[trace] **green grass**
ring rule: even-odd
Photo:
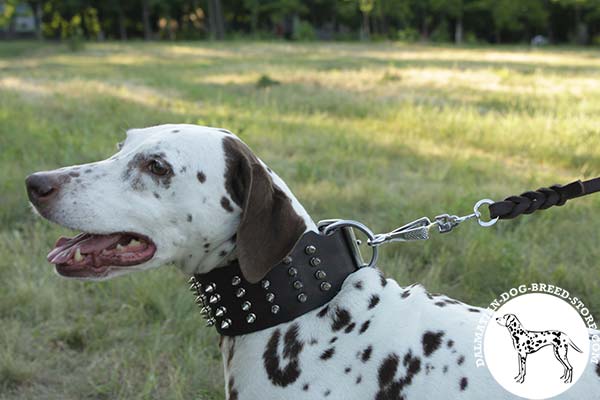
[[[286,180],[315,219],[342,217],[361,220],[376,230],[390,229],[423,215],[432,216],[445,212],[466,213],[482,197],[497,199],[529,189],[600,174],[600,54],[580,49],[477,48],[465,49],[378,44],[302,44],[265,43],[89,44],[82,53],[70,53],[64,46],[27,43],[0,43],[0,345],[0,399],[148,399],[223,398],[221,367],[216,334],[204,327],[185,284],[186,278],[170,266],[101,283],[83,283],[59,279],[45,260],[45,254],[62,230],[32,216],[27,203],[22,179],[33,171],[92,161],[110,156],[128,128],[171,122],[183,122],[225,127],[237,133]],[[439,292],[482,306],[501,292],[517,284],[538,281],[561,285],[583,300],[600,316],[598,217],[600,196],[575,200],[564,207],[502,223],[488,230],[467,223],[448,235],[435,235],[429,242],[385,246],[380,266],[403,285],[419,281],[432,291]]]

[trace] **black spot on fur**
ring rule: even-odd
[[[228,400],[238,400],[238,391],[234,388],[235,382],[233,377],[234,376],[230,377],[228,384],[228,389],[229,395]]]
[[[422,339],[423,351],[425,356],[428,357],[434,352],[438,349],[441,343],[441,339],[444,334],[445,333],[441,331],[435,332],[428,331],[423,335]]]
[[[331,358],[332,358],[335,353],[335,349],[336,348],[332,347],[323,352],[320,356],[320,359],[323,360],[327,360]]]
[[[281,364],[282,361],[278,353],[278,348],[281,337],[281,332],[278,328],[274,331],[265,348],[263,355],[264,366],[270,381],[277,386],[285,387],[295,382],[299,377],[301,372],[299,368],[299,355],[303,348],[303,344],[298,338],[299,325],[295,322],[287,331],[284,338],[284,342],[283,359],[287,360],[287,364],[282,367]]]
[[[474,308],[468,308],[469,313],[470,312],[477,313],[481,312],[481,310]]]
[[[387,281],[384,275],[383,276],[383,272],[379,271],[380,281],[382,287],[385,287],[387,285]]]
[[[444,302],[438,302],[434,303],[436,306],[441,307],[445,307],[446,305],[446,303]]]
[[[203,247],[206,249],[208,249],[210,247],[210,243],[206,242],[208,243],[204,243]]]
[[[380,299],[381,298],[377,295],[375,294],[373,295],[372,295],[369,301],[368,309],[372,309],[379,303]]]
[[[221,252],[220,250],[219,256],[221,257],[225,257],[227,254],[227,252],[223,250]]]
[[[71,172],[70,171],[69,176],[74,177],[78,177],[81,175],[77,172]]]
[[[443,368],[443,372],[444,374],[448,372],[448,367],[446,364]]]
[[[187,214],[187,220],[188,222],[192,222],[193,218],[191,214]]]
[[[172,133],[176,133],[181,132],[177,129],[173,130],[172,129]]]
[[[363,288],[363,283],[362,281],[358,281],[354,283],[354,287],[359,290],[362,290]]]
[[[411,385],[414,376],[420,372],[421,368],[421,362],[419,358],[414,357],[410,351],[403,357],[403,365],[406,369],[405,375],[398,380],[394,380],[399,364],[399,358],[396,354],[392,353],[382,361],[378,370],[378,374],[379,390],[375,398],[377,400],[396,400],[405,399],[403,392],[404,388]]]
[[[338,331],[343,328],[349,324],[351,320],[351,316],[349,312],[346,310],[342,308],[336,308],[336,310],[333,319],[332,326],[332,330],[334,331]]]
[[[356,379],[355,383],[358,384],[360,384],[362,380],[362,376],[360,374]]]
[[[153,192],[153,194],[156,199],[160,199],[160,196],[157,192]]]
[[[409,297],[411,293],[410,290],[406,290],[402,292],[401,297],[401,298],[405,298]]]
[[[319,318],[323,318],[327,313],[329,309],[329,306],[327,305],[319,311],[317,315]]]
[[[449,341],[448,339],[447,346],[448,348],[452,348],[454,344],[454,341],[450,339]]]
[[[465,390],[468,384],[468,381],[466,377],[462,377],[460,381],[460,390],[463,391]]]
[[[327,389],[324,393],[325,398],[326,397],[330,395],[331,394],[331,390]]]
[[[361,334],[363,333],[369,328],[370,324],[370,320],[366,320],[361,326],[360,331],[359,329],[359,334]]]
[[[336,336],[334,336],[330,341],[329,343],[332,344],[336,341],[337,341],[338,337]]]
[[[350,373],[352,369],[350,367],[346,367],[344,370],[345,375],[346,374]]]
[[[197,174],[197,178],[200,183],[204,183],[206,180],[206,175],[201,171],[200,170]]]
[[[370,359],[372,352],[373,349],[371,345],[368,346],[368,347],[361,352],[360,357],[361,361],[364,363],[365,363]]]
[[[600,377],[600,364],[597,364],[595,370],[596,374]]]
[[[457,363],[458,365],[462,365],[464,363],[465,359],[466,358],[462,355],[458,358]]]
[[[220,201],[221,205],[225,210],[229,212],[233,212],[234,210],[230,202],[227,198],[223,196]]]
[[[344,331],[347,334],[352,332],[356,325],[353,321],[352,323],[347,326]]]
[[[309,384],[305,383],[302,388],[303,391],[308,391],[309,389]]]
[[[91,173],[92,171],[92,169],[90,168],[86,169],[85,168],[84,173]]]

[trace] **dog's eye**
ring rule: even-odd
[[[163,164],[160,160],[153,160],[148,164],[148,170],[153,174],[158,176],[162,176],[166,175],[169,171],[169,168]]]

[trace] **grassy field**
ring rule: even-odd
[[[178,399],[223,397],[221,364],[216,334],[204,327],[181,273],[170,266],[102,283],[83,283],[59,279],[44,259],[47,251],[63,230],[33,217],[26,201],[23,178],[33,171],[102,159],[112,154],[128,128],[171,122],[182,122],[225,127],[239,134],[285,180],[316,219],[343,217],[361,220],[377,230],[390,229],[421,216],[433,216],[443,212],[468,213],[474,202],[484,197],[499,199],[525,190],[600,174],[600,53],[577,49],[480,48],[466,49],[396,45],[245,43],[209,44],[95,44],[76,54],[61,46],[0,42],[0,399]],[[561,285],[588,303],[600,318],[598,218],[600,195],[484,230],[472,222],[447,235],[436,235],[429,242],[386,246],[379,266],[403,285],[419,281],[431,291],[442,292],[473,304],[485,305],[501,292],[517,284],[538,281]],[[264,74],[279,84],[256,85]]]

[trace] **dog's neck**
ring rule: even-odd
[[[179,268],[187,275],[205,273],[213,269],[225,266],[230,264],[238,259],[235,243],[235,226],[231,233],[217,241],[211,248],[205,251],[202,243],[199,243],[195,253],[176,262]],[[306,227],[304,233],[311,231],[317,232],[318,230],[314,221],[304,207],[282,179],[272,171],[271,176],[274,184],[290,199],[294,211],[303,221]]]

